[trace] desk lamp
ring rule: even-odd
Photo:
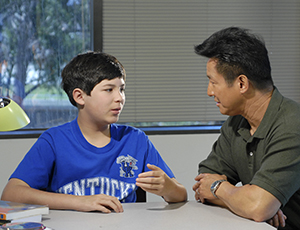
[[[19,129],[25,126],[30,123],[30,120],[26,114],[20,106],[15,102],[11,99],[4,97],[0,97],[0,131],[10,131]]]

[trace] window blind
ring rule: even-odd
[[[102,0],[102,24],[94,27],[102,29],[102,43],[103,51],[113,55],[124,65],[127,74],[126,87],[126,103],[119,122],[190,122],[199,124],[225,120],[227,116],[221,115],[212,98],[208,97],[206,93],[208,81],[206,75],[206,59],[194,54],[194,46],[199,44],[214,32],[229,26],[237,26],[247,28],[258,34],[262,35],[268,48],[272,69],[272,75],[275,84],[282,94],[299,102],[300,98],[299,86],[300,58],[300,2],[293,0],[280,1],[274,0],[229,0],[225,1],[220,0],[104,0]]]

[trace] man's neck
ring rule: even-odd
[[[251,129],[250,130],[250,134],[253,135],[259,126],[265,114],[270,102],[272,96],[273,90],[265,92],[256,91],[255,96],[248,101],[245,107],[244,114],[242,114],[247,120],[250,125]]]

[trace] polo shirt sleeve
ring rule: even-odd
[[[287,203],[291,196],[295,194],[298,189],[299,191],[300,183],[300,133],[293,128],[286,126],[283,131],[283,125],[282,128],[278,127],[271,132],[267,137],[265,149],[265,155],[262,159],[261,167],[256,173],[253,178],[250,184],[254,184],[266,190],[272,194],[281,202],[283,206]]]
[[[234,160],[231,158],[233,157],[231,153],[232,149],[231,147],[232,137],[234,135],[229,126],[231,126],[233,122],[233,117],[229,117],[222,126],[220,135],[217,140],[213,145],[212,149],[208,157],[199,164],[198,173],[202,173],[225,174],[229,182],[233,184],[237,184],[240,180],[234,165]],[[239,121],[233,123],[239,123]]]

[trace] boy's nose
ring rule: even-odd
[[[125,97],[124,93],[123,93],[119,91],[117,94],[115,99],[117,100],[115,101],[124,101]]]

